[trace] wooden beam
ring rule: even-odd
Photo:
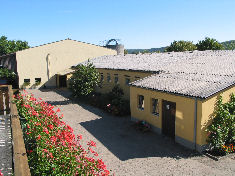
[[[8,86],[9,92],[10,105],[11,122],[12,134],[13,152],[14,171],[14,175],[17,176],[31,176],[30,171],[28,163],[27,155],[23,138],[23,135],[21,127],[18,113],[16,105],[12,102],[13,98],[13,95],[12,86]]]

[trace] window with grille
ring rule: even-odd
[[[129,85],[130,81],[130,79],[131,78],[127,77],[125,79],[125,84],[128,85]]]
[[[142,110],[144,110],[144,96],[142,95],[138,95],[138,108]]]
[[[159,103],[158,99],[152,98],[152,114],[159,116]]]
[[[104,78],[103,73],[101,73],[100,76],[100,82],[103,82]]]
[[[111,82],[111,77],[109,73],[107,73],[107,82]]]
[[[116,85],[117,84],[118,84],[119,79],[118,78],[118,74],[115,74],[115,79],[114,77],[115,81],[114,79]]]

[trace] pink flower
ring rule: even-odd
[[[48,153],[48,150],[47,149],[43,149],[43,152]]]
[[[0,176],[3,176],[3,174],[0,169]]]
[[[73,132],[73,130],[68,124],[67,126],[68,130],[72,132]]]
[[[55,136],[52,136],[50,140],[53,142],[57,142],[55,141],[57,140]]]
[[[91,146],[96,147],[96,143],[95,142],[91,140],[91,141],[86,144],[89,146]]]
[[[77,139],[80,140],[82,139],[82,135],[77,135]]]
[[[44,128],[43,132],[46,132],[44,133],[49,134],[49,132],[47,128]]]
[[[28,150],[28,152],[30,155],[33,151],[34,150]]]
[[[52,153],[49,153],[49,157],[52,158],[53,158],[53,157]]]
[[[52,130],[53,129],[53,125],[50,124],[50,125],[47,126]]]

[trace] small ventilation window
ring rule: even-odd
[[[30,83],[30,79],[24,79],[24,83]]]
[[[41,82],[41,78],[35,78],[35,82],[37,83]]]

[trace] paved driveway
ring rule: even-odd
[[[231,155],[218,161],[215,161],[203,156],[201,156],[175,143],[171,140],[165,137],[150,132],[148,133],[142,133],[136,130],[132,127],[132,123],[128,118],[118,117],[114,117],[98,109],[87,105],[74,103],[67,98],[69,93],[65,91],[60,91],[46,90],[42,91],[36,90],[27,90],[30,92],[48,102],[59,107],[64,115],[64,121],[68,123],[74,130],[75,134],[82,134],[84,144],[91,139],[97,143],[96,150],[107,165],[109,169],[117,175],[123,176],[126,175],[130,176],[133,175],[138,176],[147,175],[149,176],[164,175],[235,175],[235,155]]]

